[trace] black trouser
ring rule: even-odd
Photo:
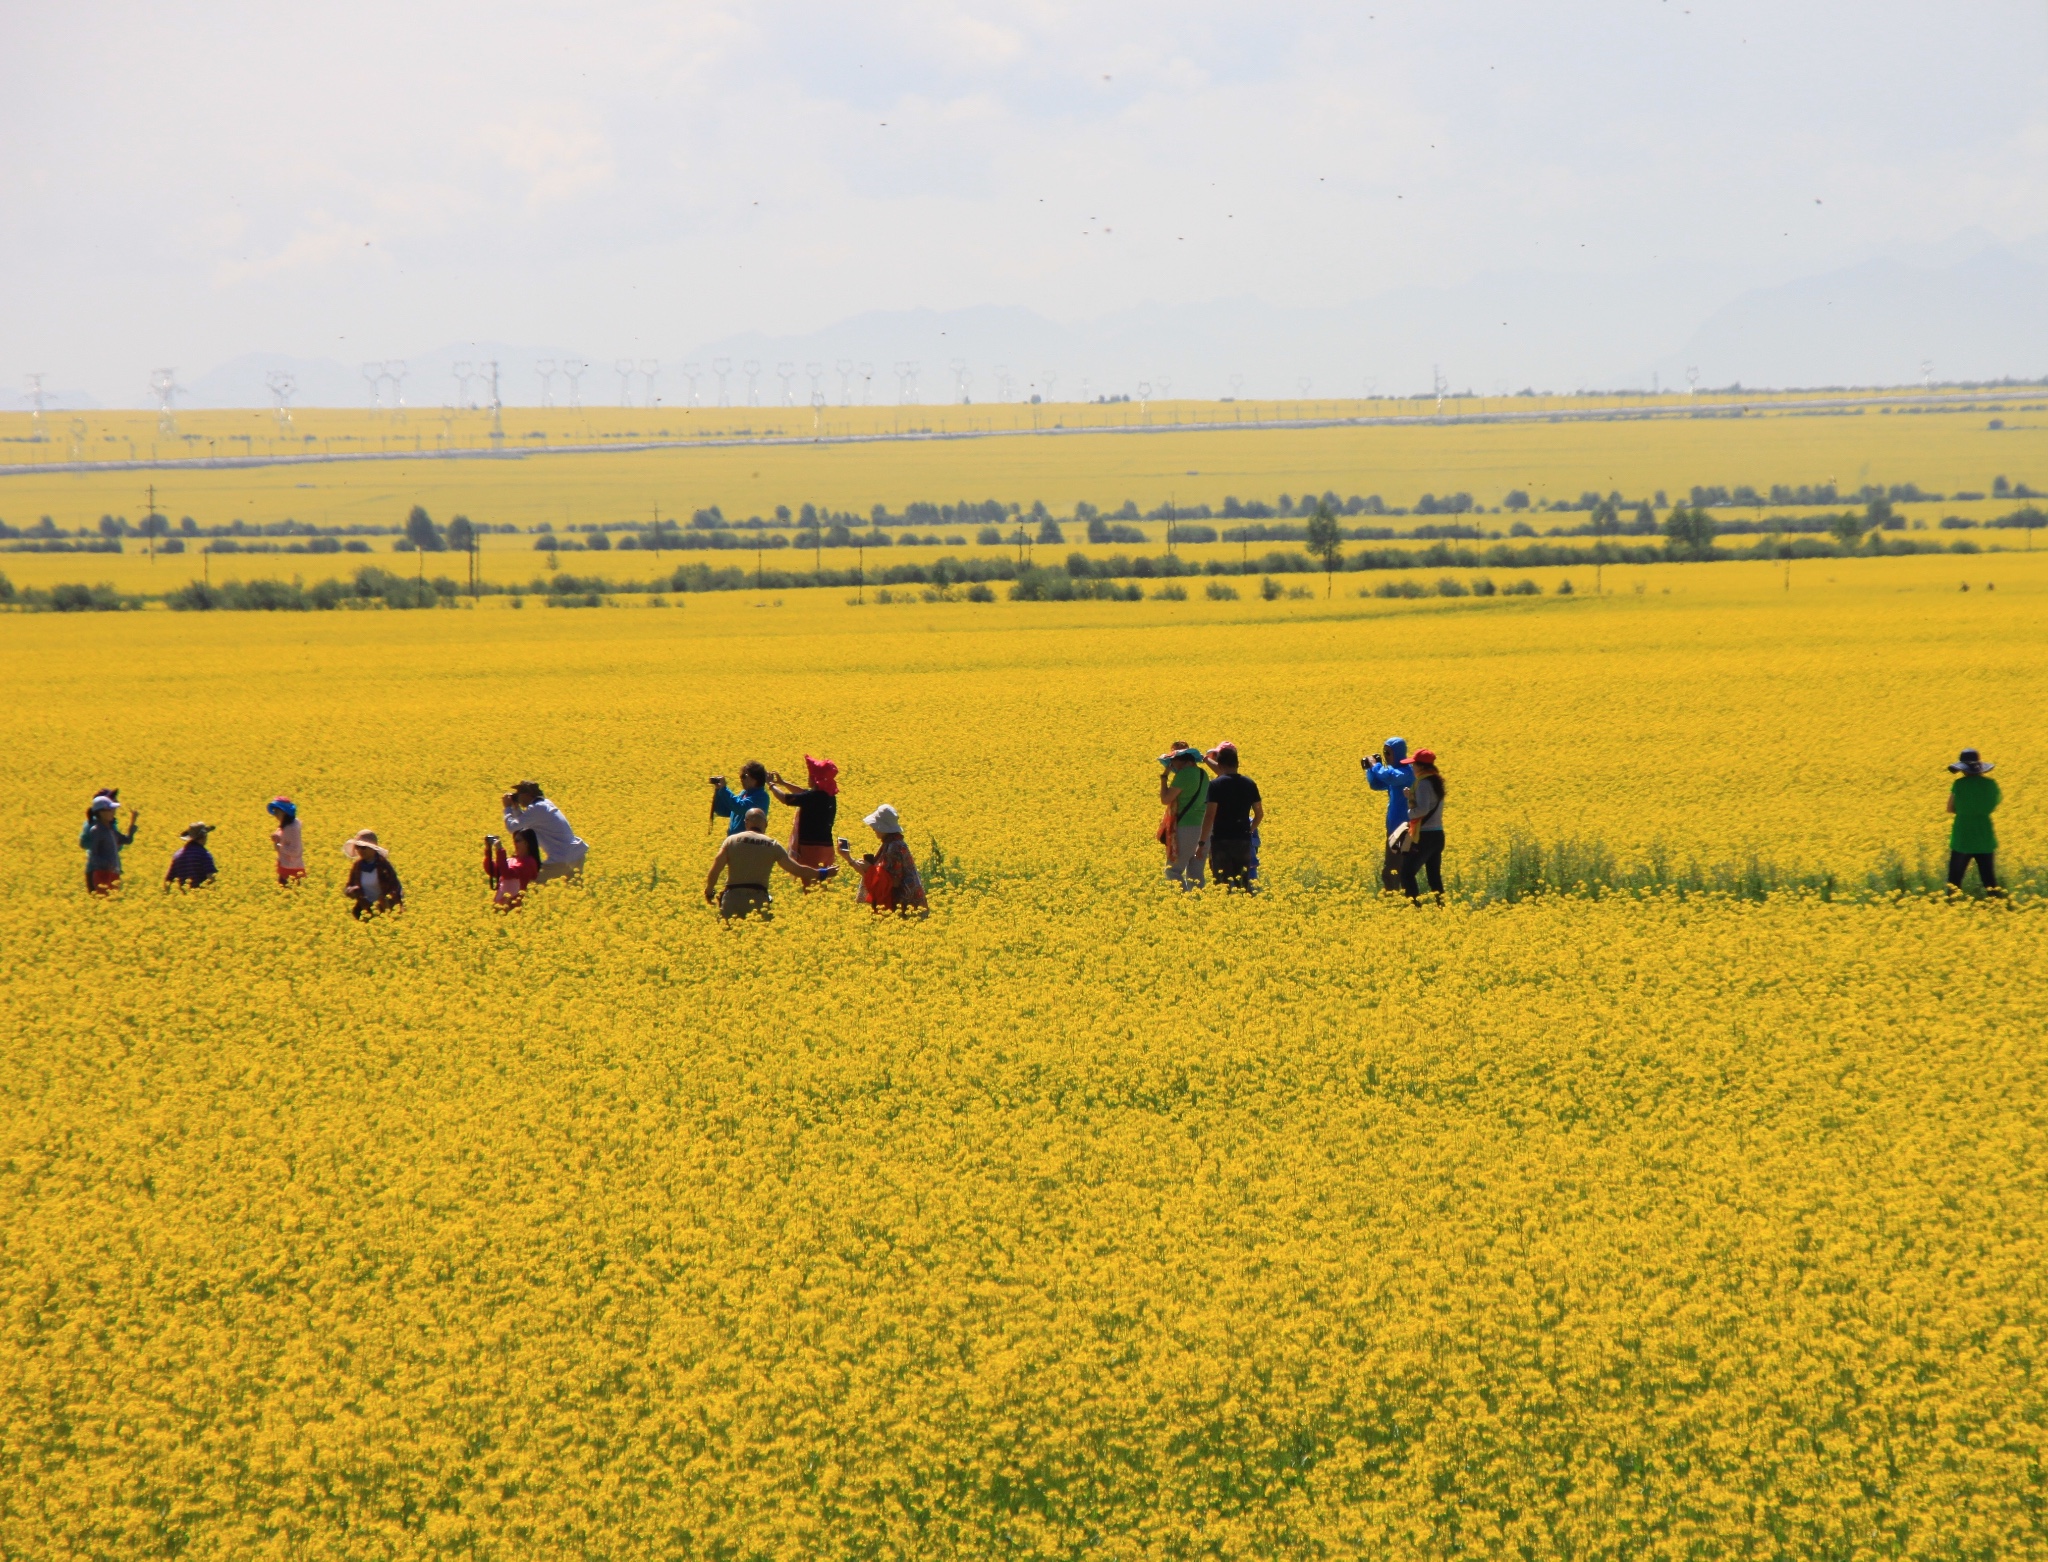
[[[1252,888],[1250,877],[1252,858],[1252,844],[1249,838],[1218,838],[1212,836],[1208,864],[1210,876],[1219,884],[1248,891]]]
[[[1426,869],[1428,885],[1432,892],[1441,895],[1443,887],[1441,862],[1444,849],[1444,833],[1439,830],[1426,830],[1420,833],[1416,847],[1401,856],[1399,873],[1401,889],[1411,899],[1419,898],[1418,875]]]
[[[1974,862],[1977,866],[1982,887],[1987,891],[1998,889],[1994,858],[1996,854],[1989,852],[1979,853],[1951,852],[1947,880],[1952,889],[1960,889],[1969,863]]]

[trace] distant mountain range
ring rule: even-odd
[[[2011,246],[1966,234],[1915,257],[1881,259],[1778,286],[1734,293],[1713,276],[1681,269],[1623,281],[1528,272],[1489,274],[1449,287],[1404,289],[1346,305],[1284,305],[1253,297],[1123,310],[1083,324],[1059,324],[1020,306],[868,313],[801,336],[739,333],[662,356],[650,388],[660,402],[741,405],[853,400],[943,402],[1149,394],[1155,397],[1425,395],[1440,371],[1452,391],[1673,388],[1695,369],[1703,386],[1796,387],[2032,378],[2048,375],[2048,236]],[[575,351],[547,344],[469,342],[440,347],[388,367],[375,393],[418,407],[486,402],[482,366],[496,360],[505,404],[539,405],[545,364],[549,399],[567,402]],[[361,364],[248,353],[192,379],[179,404],[200,408],[268,405],[270,374],[292,374],[297,406],[370,406],[374,392]],[[591,358],[574,390],[584,404],[645,403],[651,383],[637,360],[623,378],[613,358]],[[90,399],[54,394],[54,405],[90,405]]]

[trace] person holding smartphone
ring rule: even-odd
[[[824,866],[834,862],[833,832],[838,802],[838,766],[832,760],[806,755],[808,786],[796,788],[776,772],[768,772],[766,786],[773,798],[796,811],[787,846],[791,856],[797,861],[810,866]]]

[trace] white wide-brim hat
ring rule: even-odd
[[[884,803],[864,819],[865,824],[881,833],[900,833],[900,822],[896,811],[891,805]]]

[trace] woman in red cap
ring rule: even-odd
[[[835,861],[834,842],[838,787],[838,766],[828,759],[805,755],[808,785],[800,789],[786,782],[780,774],[771,772],[766,780],[769,791],[778,800],[796,812],[788,844],[789,855],[799,863],[812,868],[831,865]],[[805,881],[804,890],[811,888],[811,881]]]
[[[1442,819],[1446,787],[1433,750],[1421,749],[1413,754],[1414,781],[1407,789],[1409,848],[1402,857],[1399,872],[1402,891],[1412,901],[1419,901],[1418,875],[1426,870],[1428,886],[1440,904],[1443,898],[1442,861],[1444,838]]]

